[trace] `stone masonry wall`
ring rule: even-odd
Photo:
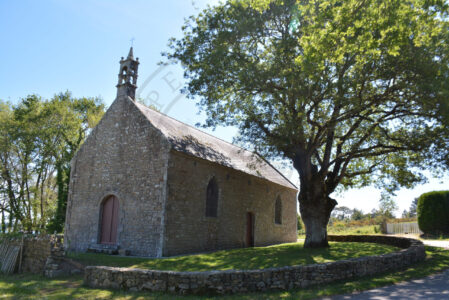
[[[86,285],[96,288],[111,288],[138,291],[142,290],[164,292],[170,292],[182,294],[231,293],[240,293],[252,291],[281,290],[299,288],[380,273],[392,270],[398,270],[425,259],[425,250],[421,241],[404,238],[379,236],[360,236],[356,237],[334,236],[329,236],[329,240],[368,242],[377,242],[406,247],[399,251],[378,256],[363,257],[322,264],[291,266],[258,270],[239,270],[196,272],[159,271],[125,268],[101,267],[90,266],[85,269],[84,281]]]
[[[43,236],[29,236],[24,239],[23,255],[22,262],[22,272],[38,273],[42,273],[44,269],[47,259],[51,254],[51,245],[50,241],[52,236],[47,235]]]
[[[296,191],[241,172],[181,153],[172,151],[170,156],[169,163],[166,214],[166,223],[164,256],[168,256],[186,253],[191,253],[210,250],[245,247],[246,231],[246,212],[251,212],[255,215],[254,234],[254,240],[256,246],[297,241]],[[205,217],[205,211],[207,186],[212,176],[216,179],[219,189],[218,208],[217,217]],[[278,225],[274,223],[275,210],[274,206],[277,196],[280,196],[282,203],[282,224]]]
[[[115,100],[102,119],[89,136],[72,161],[72,169],[70,182],[64,241],[67,251],[86,251],[90,246],[99,243],[100,227],[100,210],[102,201],[109,195],[115,195],[119,201],[119,210],[117,242],[120,249],[128,250],[131,255],[150,256],[162,256],[162,228],[164,212],[166,169],[168,160],[168,143],[162,135],[142,114],[129,97],[120,97]]]
[[[21,263],[19,262],[20,258],[20,251],[16,265],[15,270],[18,271],[20,265],[20,272],[37,274],[39,273],[43,273],[47,264],[47,260],[51,257],[63,257],[64,255],[61,242],[62,236],[58,235],[36,235],[25,234],[23,237],[19,236],[11,238],[5,238],[5,240],[0,240],[0,245],[3,242],[21,247],[23,242],[22,254],[21,259]]]

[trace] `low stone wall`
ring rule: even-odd
[[[386,236],[329,236],[329,241],[366,242],[381,243],[401,247],[399,251],[378,256],[371,256],[345,260],[330,263],[292,266],[259,270],[238,270],[195,272],[160,271],[126,268],[119,268],[99,266],[90,266],[85,269],[84,283],[90,287],[101,288],[110,288],[137,291],[143,290],[152,291],[172,292],[182,294],[219,294],[299,288],[341,280],[380,273],[385,271],[402,269],[414,263],[425,259],[425,250],[423,245],[420,241],[411,239]]]
[[[24,236],[8,237],[4,238],[0,243],[7,243],[10,245],[14,245],[22,249],[22,253],[18,255],[16,264],[15,269],[17,271],[31,273],[41,273],[44,269],[46,262],[47,258],[51,255],[51,242],[52,236],[48,235],[39,235],[37,236],[26,234]]]
[[[53,277],[82,272],[85,267],[65,257],[65,253],[63,245],[63,235],[36,235],[26,234],[22,236],[10,237],[6,237],[0,240],[0,244],[7,243],[22,249],[17,258],[14,268],[15,272],[33,273],[36,274],[41,273],[48,277]]]
[[[50,235],[32,236],[31,235],[24,238],[23,248],[23,252],[21,268],[21,272],[38,273],[42,273],[46,264],[47,259],[51,254],[51,248],[50,243],[51,237]]]

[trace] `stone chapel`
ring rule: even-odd
[[[141,256],[158,257],[222,249],[258,246],[297,241],[296,195],[298,189],[267,161],[251,152],[201,131],[136,102],[135,97],[139,59],[134,59],[132,46],[126,59],[121,58],[117,89],[117,96],[99,123],[92,131],[71,162],[71,173],[66,218],[64,243],[67,250],[81,252],[90,250]]]

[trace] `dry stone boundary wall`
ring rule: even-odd
[[[30,273],[39,273],[43,271],[46,263],[47,257],[51,256],[51,242],[52,236],[48,235],[42,235],[36,236],[27,234],[23,236],[9,237],[3,238],[0,242],[0,244],[9,246],[19,248],[22,253],[18,255],[17,259],[14,263],[14,271],[18,271],[19,266],[20,264],[20,271]]]
[[[20,249],[18,255],[13,263],[12,272],[43,274],[47,277],[54,277],[74,273],[81,272],[83,267],[76,263],[66,258],[63,246],[63,235],[38,235],[26,234],[22,236],[12,237],[7,237],[0,240],[0,245],[6,245],[9,247],[14,247]]]
[[[84,281],[87,286],[98,288],[110,288],[137,291],[144,290],[148,291],[169,292],[183,294],[216,294],[241,293],[253,291],[282,290],[307,287],[313,285],[329,283],[334,281],[353,278],[380,273],[391,270],[403,269],[414,263],[424,260],[426,256],[424,246],[420,241],[412,239],[387,236],[342,236],[334,235],[329,237],[329,241],[354,242],[369,242],[386,244],[403,248],[397,252],[376,256],[363,257],[321,264],[291,266],[258,270],[232,270],[222,271],[188,272],[163,271],[97,266],[86,267]]]

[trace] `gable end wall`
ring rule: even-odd
[[[169,144],[159,131],[155,129],[136,107],[128,97],[120,97],[114,101],[100,122],[90,135],[73,160],[70,182],[64,242],[67,250],[72,251],[86,251],[89,246],[99,242],[101,205],[103,199],[109,195],[116,195],[119,201],[119,214],[117,240],[120,249],[129,250],[131,255],[160,257],[162,252],[165,197]]]

